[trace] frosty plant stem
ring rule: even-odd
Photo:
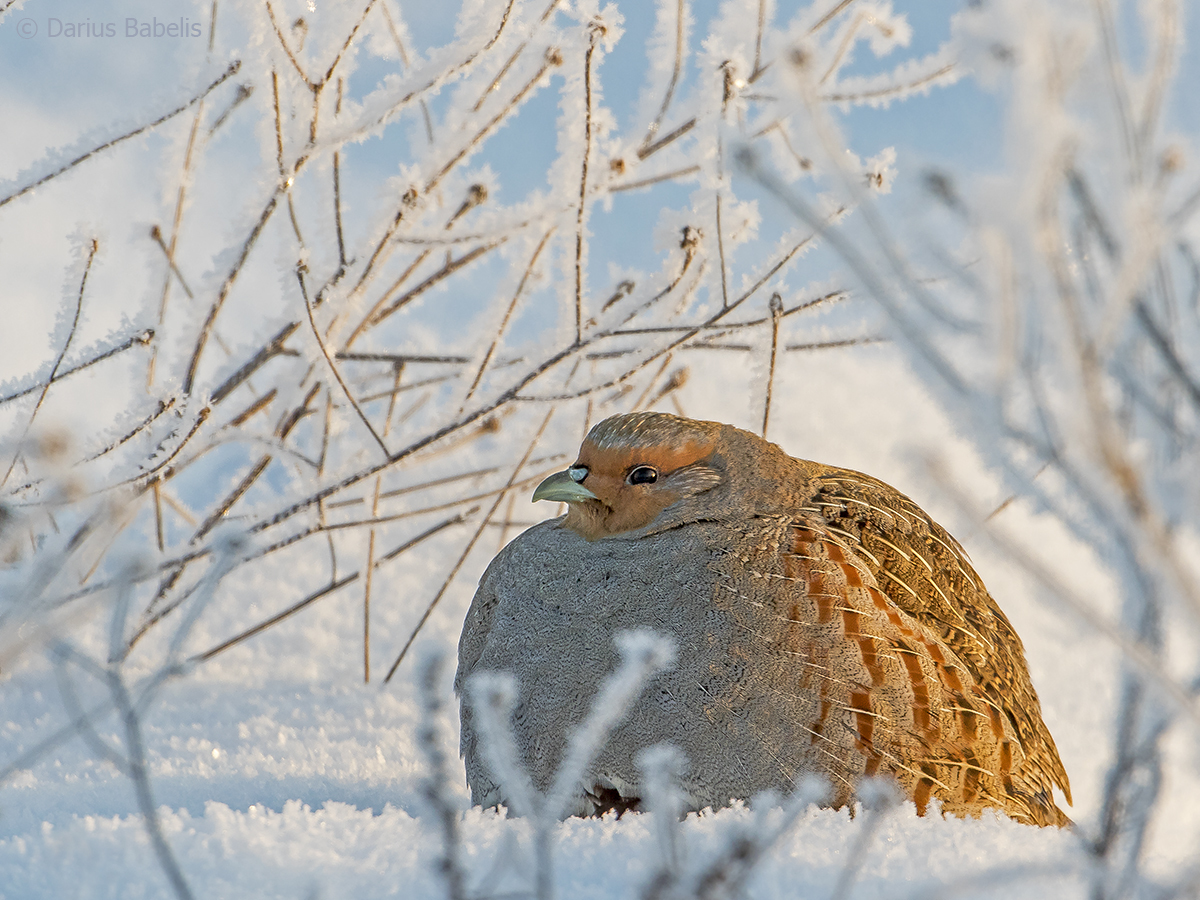
[[[535,895],[539,900],[551,900],[553,893],[552,833],[560,819],[569,814],[576,797],[586,787],[585,776],[593,758],[602,749],[610,733],[654,674],[673,665],[675,649],[671,638],[646,631],[619,632],[614,639],[621,656],[621,666],[604,681],[586,719],[573,731],[548,790],[543,794],[534,786],[518,757],[516,745],[509,725],[519,690],[514,678],[501,673],[482,673],[472,678],[467,690],[483,743],[483,753],[513,812],[534,819]]]
[[[829,99],[850,97],[866,88],[827,90],[811,55],[799,49],[791,58],[793,107],[810,122],[822,155],[857,206],[863,229],[848,221],[819,231],[883,310],[902,349],[953,418],[967,425],[980,453],[1005,479],[1006,493],[1053,517],[1091,550],[1120,594],[1119,625],[1096,609],[1092,584],[1052,559],[1042,560],[1006,537],[1003,524],[988,520],[987,534],[1066,606],[1110,638],[1125,660],[1114,718],[1112,757],[1098,819],[1077,824],[1081,847],[1092,859],[1091,892],[1097,900],[1182,887],[1161,888],[1144,862],[1150,822],[1163,813],[1164,738],[1172,727],[1186,728],[1188,742],[1196,742],[1197,668],[1195,659],[1173,648],[1166,635],[1177,630],[1192,642],[1200,630],[1194,535],[1198,532],[1200,319],[1197,306],[1195,234],[1181,212],[1195,207],[1179,183],[1186,164],[1165,101],[1181,48],[1181,4],[1172,0],[1144,7],[1136,36],[1126,29],[1131,4],[1100,2],[1080,5],[1003,0],[966,9],[959,19],[961,66],[1004,86],[1009,157],[996,178],[955,180],[947,171],[930,172],[926,183],[939,207],[919,211],[937,238],[933,252],[904,243],[865,190],[826,108]],[[743,168],[814,228],[818,209],[807,188],[789,185],[756,147],[741,153]],[[925,76],[905,79],[907,87],[949,71],[932,60]]]
[[[67,116],[64,147],[48,147],[0,190],[5,237],[69,241],[76,222],[89,222],[76,267],[42,273],[19,254],[0,258],[12,295],[60,314],[47,351],[10,373],[0,399],[0,664],[7,674],[44,649],[62,682],[66,727],[35,724],[19,757],[0,759],[0,777],[48,759],[76,732],[104,759],[97,722],[119,712],[121,754],[157,857],[179,897],[188,891],[154,814],[143,713],[165,684],[236,647],[263,666],[250,641],[279,625],[303,633],[301,617],[363,585],[364,628],[345,649],[367,675],[369,646],[407,647],[424,621],[443,635],[480,560],[479,537],[530,523],[521,492],[575,447],[586,425],[618,411],[667,404],[681,414],[705,415],[695,373],[715,358],[768,374],[749,386],[764,430],[779,426],[787,354],[829,354],[831,369],[852,365],[856,346],[879,338],[863,330],[844,276],[821,260],[822,247],[884,180],[873,165],[828,160],[789,88],[795,48],[802,47],[821,82],[806,103],[864,105],[949,79],[950,47],[922,61],[906,51],[884,3],[806,2],[655,0],[652,16],[637,17],[628,3],[470,2],[413,27],[407,5],[378,0],[350,5],[223,0],[206,7],[208,46],[182,69],[171,53],[136,89],[107,96],[91,139]],[[626,702],[666,658],[661,646],[634,639],[551,785],[523,786],[499,725],[493,739],[512,805],[534,822],[539,897],[550,893],[550,832]],[[789,167],[780,183],[823,193],[809,226],[761,215],[758,185],[728,164],[724,149],[742,144]],[[1163,294],[1132,298],[1159,360],[1199,408],[1194,345]],[[648,761],[647,782],[669,891],[695,884],[700,863],[683,859],[667,771]],[[1159,21],[1150,102],[1134,107],[1132,140],[1150,141],[1172,53],[1167,19]],[[1140,554],[1172,548],[1170,516],[1142,518]],[[1060,445],[1027,427],[1039,465]],[[453,897],[466,892],[470,853],[446,884]],[[168,83],[192,84],[165,108],[152,95]],[[55,417],[69,424],[69,441],[39,432]],[[261,583],[260,610],[231,599]],[[1129,240],[1116,241],[1121,258],[1146,259]],[[1189,422],[1175,415],[1178,445],[1188,448]],[[1060,470],[1099,493],[1077,465]],[[43,335],[20,333],[22,347],[40,347]],[[502,723],[504,690],[488,703]],[[93,681],[104,690],[101,705],[83,689]],[[1092,223],[1112,215],[1096,201]]]
[[[703,900],[718,900],[743,896],[746,882],[759,862],[793,826],[803,812],[814,804],[825,801],[829,794],[829,782],[820,776],[802,776],[785,802],[777,823],[771,824],[769,818],[779,804],[779,797],[769,792],[754,800],[754,817],[750,825],[733,828],[726,837],[724,846],[707,866],[695,869],[686,885],[686,896],[694,896]]]
[[[419,668],[418,682],[421,704],[421,720],[418,738],[425,760],[428,772],[423,783],[423,793],[435,816],[441,831],[442,857],[435,866],[445,882],[448,900],[466,900],[468,894],[462,856],[460,821],[461,813],[454,802],[448,788],[451,778],[446,755],[444,738],[439,729],[439,723],[444,711],[440,680],[445,658],[433,654]]]
[[[24,443],[37,415],[41,408],[75,336],[83,306],[83,302],[89,274],[100,244],[93,238],[88,243],[87,255],[80,281],[74,312],[66,338],[47,379],[42,386],[40,393],[19,437],[16,441],[17,448],[0,482],[0,490],[4,487],[21,457]]]

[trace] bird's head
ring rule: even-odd
[[[724,426],[661,413],[632,413],[610,417],[592,428],[582,445],[576,462],[569,468],[546,478],[535,491],[532,499],[567,502],[569,511],[564,524],[589,541],[641,528],[655,521],[665,509],[711,490],[721,483],[724,466],[715,447]]]

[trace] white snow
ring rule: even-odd
[[[169,684],[144,718],[152,781],[168,838],[197,897],[443,896],[432,863],[439,851],[438,831],[420,790],[424,769],[415,735],[419,712],[411,660],[392,684],[361,683],[360,597],[348,591],[330,596]],[[0,896],[7,898],[173,896],[151,853],[128,780],[93,755],[77,736],[0,789]],[[790,354],[775,389],[790,399],[773,421],[776,440],[792,453],[870,471],[908,492],[954,530],[954,517],[905,448],[937,445],[958,472],[989,490],[987,475],[892,350],[868,347],[845,355]],[[1084,896],[1088,892],[1078,842],[1071,833],[1026,827],[992,815],[978,821],[917,815],[910,803],[891,812],[870,845],[853,897],[917,896],[936,887],[973,896]],[[1034,679],[1074,787],[1076,819],[1093,825],[1110,744],[1116,654],[1059,610],[984,544],[960,532],[979,570],[1024,639]],[[620,820],[566,821],[555,830],[555,882],[559,897],[634,897],[659,864],[648,816],[629,815]],[[866,820],[814,807],[781,839],[749,881],[751,897],[828,897]],[[189,650],[199,650],[274,611],[324,577],[323,562],[295,554],[250,584],[235,584],[205,612]],[[472,888],[489,895],[531,889],[529,823],[475,810],[462,820],[465,859]],[[7,756],[27,748],[64,719],[51,667],[27,660],[8,679],[0,703]],[[707,366],[695,373],[681,400],[687,413],[750,425],[732,390],[745,378],[731,366]],[[687,856],[697,864],[709,862],[731,836],[757,821],[742,807],[689,818],[683,827]],[[477,552],[435,618],[424,649],[451,650],[474,584],[492,549]],[[1070,566],[1095,566],[1081,546],[1044,522],[1012,506],[1005,514],[1011,527]],[[388,610],[419,577],[391,581],[376,595],[378,655],[391,653],[406,624]],[[1195,815],[1155,835],[1152,863],[1173,867],[1190,854]],[[1200,787],[1182,764],[1168,773],[1172,809],[1191,810]],[[455,718],[440,722],[447,753],[457,764]],[[448,793],[465,809],[469,798],[458,767]],[[97,726],[104,737],[118,727],[110,716]],[[1097,571],[1096,593],[1111,590]]]
[[[0,475],[14,463],[0,506],[0,887],[0,900],[175,897],[126,771],[130,736],[111,704],[114,672],[138,698],[173,652],[188,663],[149,694],[137,717],[161,832],[195,898],[445,898],[443,820],[430,802],[418,674],[423,661],[442,655],[437,740],[450,769],[437,792],[460,831],[456,855],[471,900],[535,895],[535,823],[468,807],[450,679],[458,631],[480,573],[516,528],[485,529],[390,684],[382,679],[479,521],[457,522],[374,571],[371,593],[371,682],[364,683],[362,582],[355,581],[206,661],[198,657],[367,563],[367,528],[378,530],[375,559],[412,535],[405,517],[423,505],[453,517],[456,498],[495,487],[482,476],[438,486],[407,507],[413,484],[493,466],[506,477],[557,393],[618,378],[625,358],[568,354],[497,412],[498,429],[414,456],[387,472],[385,520],[334,532],[346,519],[367,520],[380,482],[363,478],[320,512],[328,530],[239,569],[150,632],[122,664],[106,665],[142,608],[113,619],[113,591],[96,591],[47,610],[38,584],[77,588],[202,547],[249,553],[315,522],[315,504],[277,530],[245,537],[240,528],[378,462],[379,449],[328,376],[321,346],[344,340],[378,299],[498,235],[509,242],[456,281],[442,281],[354,350],[457,354],[487,368],[470,394],[444,363],[409,365],[406,390],[382,428],[392,452],[496,398],[530,362],[573,341],[577,227],[584,333],[632,322],[652,335],[605,351],[664,347],[655,327],[705,319],[750,288],[809,232],[748,177],[733,172],[738,141],[768,134],[786,181],[833,211],[858,196],[821,171],[831,157],[854,162],[842,176],[878,175],[885,219],[913,197],[921,154],[956,147],[965,190],[1032,247],[1042,181],[1003,171],[980,191],[976,163],[1002,142],[973,109],[994,109],[968,75],[1003,84],[1017,50],[1054,62],[1053,23],[1064,17],[1088,34],[1092,4],[999,2],[931,39],[950,13],[923,0],[850,6],[832,34],[809,34],[834,3],[763,5],[779,24],[756,49],[757,2],[562,3],[543,21],[546,0],[513,3],[507,32],[496,34],[507,4],[472,0],[456,23],[436,4],[374,4],[338,70],[349,79],[339,119],[333,83],[322,87],[320,128],[310,144],[312,84],[339,51],[359,12],[320,0],[272,0],[279,38],[260,4],[192,0],[169,12],[204,22],[219,8],[215,45],[64,41],[21,33],[22,22],[102,14],[89,3],[0,5],[0,319],[0,397],[41,384],[67,341],[90,239],[101,241],[64,366],[75,365],[153,325],[157,336],[49,390],[26,461],[48,475],[42,489],[19,490],[17,457],[36,397],[0,404]],[[786,799],[766,797],[681,822],[677,893],[757,898],[1120,896],[1128,885],[1091,867],[1117,735],[1122,653],[1098,627],[1125,613],[1112,565],[1026,497],[1012,502],[967,418],[951,420],[894,344],[779,353],[768,436],[791,454],[869,472],[908,494],[955,534],[1023,639],[1033,680],[1072,783],[1077,830],[1034,829],[991,814],[975,821],[916,814],[914,806],[836,812],[805,805],[770,847],[753,845],[785,824]],[[686,349],[555,414],[527,470],[568,464],[585,414],[594,422],[686,367],[686,384],[654,406],[759,430],[767,363],[728,345],[768,346],[769,332],[757,327],[716,334],[726,349]],[[640,897],[666,864],[669,827],[644,814],[560,822],[549,829],[555,897]],[[1156,676],[1150,702],[1179,714],[1163,739],[1162,784],[1138,864],[1166,890],[1193,891],[1200,813],[1195,702],[1180,712]],[[765,315],[773,290],[790,306],[852,285],[817,240],[737,310],[743,320]],[[885,334],[880,312],[861,295],[787,319],[780,345]],[[1077,125],[1037,79],[1014,92],[1032,127],[1006,137],[1034,170]],[[24,185],[194,96],[238,57],[239,75],[189,111],[7,203]],[[279,328],[295,320],[296,338],[213,415],[194,448],[173,456],[205,419],[209,393]],[[226,298],[190,396],[179,393],[196,333],[271,196],[282,198]],[[996,546],[955,490],[1070,586],[1088,612],[1081,618]],[[312,288],[338,268],[330,178],[338,151],[348,271],[310,323],[295,268],[302,258]],[[1196,684],[1196,623],[1173,606],[1163,613],[1163,669],[1181,685]],[[692,40],[659,137],[695,118],[699,125],[644,161],[636,157],[672,72],[676,30]],[[597,40],[586,211],[577,216],[583,160],[584,54],[595,15],[610,26]],[[198,521],[262,453],[272,464],[211,534],[193,540]],[[1164,232],[1147,229],[1114,294],[1113,315],[1124,314]],[[378,427],[394,372],[347,366],[352,387]],[[142,475],[170,458],[190,477],[164,481],[162,552]],[[1181,176],[1164,168],[1161,182],[1133,193],[1148,217],[1178,208]],[[982,384],[997,361],[966,340],[939,349]],[[350,286],[402,207],[408,232],[380,245],[379,280],[356,295]],[[799,44],[825,75],[820,88],[856,110],[810,110],[813,73],[787,54]],[[84,467],[66,463],[116,440],[169,399],[169,408],[126,445]],[[515,491],[510,518],[524,524],[557,513],[551,505],[526,506],[532,486]],[[1027,262],[1019,239],[1014,263],[994,228],[980,270]],[[278,437],[279,414],[301,406],[316,382],[323,390],[289,438]],[[1156,498],[1180,520],[1197,490],[1180,464],[1178,497]],[[59,569],[45,569],[93,512],[98,525]],[[456,224],[448,218],[478,182],[491,198]],[[112,16],[167,16],[161,2],[127,0]],[[514,98],[552,52],[563,54],[519,105]],[[1173,5],[1141,5],[1168,38]],[[1194,533],[1178,539],[1182,569],[1200,560]],[[181,247],[171,273],[150,226]],[[942,60],[962,51],[978,70],[943,72]],[[746,872],[730,855],[740,846],[763,854]],[[201,562],[167,596],[184,600]],[[930,339],[957,331],[929,315]],[[624,281],[633,284],[609,311],[601,306]],[[277,164],[274,87],[282,91]],[[437,187],[404,206],[410,185]],[[297,179],[282,193],[277,179],[288,165]],[[265,414],[248,406],[277,387]],[[877,100],[891,118],[863,119]],[[750,73],[756,51],[774,66]],[[200,150],[183,165],[194,127]],[[954,105],[934,104],[953,81]],[[1179,435],[1197,418],[1184,404]],[[89,728],[68,726],[90,710]]]

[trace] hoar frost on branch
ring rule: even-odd
[[[105,704],[68,713],[66,726],[4,767],[6,776],[115,713],[126,725],[122,747],[94,746],[131,777],[158,857],[180,897],[190,892],[155,824],[137,718],[166,683],[339,591],[362,596],[362,677],[391,676],[474,550],[504,543],[521,524],[513,499],[562,463],[588,426],[611,412],[680,403],[689,368],[716,354],[747,354],[759,368],[763,429],[769,427],[775,362],[783,353],[822,352],[878,339],[851,320],[829,335],[811,320],[846,298],[856,276],[888,308],[897,333],[950,407],[974,416],[1015,494],[1041,503],[1114,561],[1126,592],[1123,621],[1108,628],[1142,665],[1129,673],[1105,818],[1091,840],[1100,892],[1130,884],[1155,798],[1159,737],[1181,703],[1194,719],[1194,688],[1156,665],[1165,620],[1193,623],[1200,599],[1188,546],[1194,546],[1199,346],[1186,226],[1197,202],[1179,194],[1181,155],[1162,142],[1159,125],[1177,51],[1178,7],[1147,4],[1148,70],[1133,78],[1108,5],[984,3],[962,15],[953,42],[931,56],[860,66],[855,53],[898,54],[912,30],[887,2],[726,3],[702,29],[688,0],[659,1],[632,114],[608,104],[620,84],[611,62],[626,34],[620,5],[561,1],[465,4],[444,47],[419,47],[401,8],[382,0],[345,4],[221,3],[192,86],[125,126],[50,155],[0,190],[0,217],[30,214],[150,133],[168,139],[151,177],[164,198],[144,239],[155,255],[144,268],[113,273],[107,234],[79,231],[51,357],[0,388],[3,668],[43,651],[57,668],[66,706],[86,678],[108,686]],[[1010,79],[1019,169],[1013,185],[985,186],[970,200],[947,175],[930,178],[950,225],[972,236],[941,257],[968,260],[935,286],[891,236],[870,199],[895,178],[895,153],[884,147],[848,153],[832,123],[836,109],[890,103],[971,72]],[[198,647],[192,629],[222,586],[290,553],[321,554],[328,578],[263,618],[230,623],[223,641]],[[406,596],[404,633],[371,633],[380,582],[419,554],[439,564],[424,596]],[[662,832],[662,893],[740,891],[736,866],[682,873],[676,832]],[[70,434],[46,425],[88,401],[90,375],[122,386],[115,423],[102,434]],[[765,234],[754,179],[744,177],[738,156],[804,215],[796,226]],[[853,274],[841,281],[803,259],[824,244],[849,258]],[[611,248],[615,233],[634,232],[651,251],[631,263]],[[646,760],[664,786],[651,807],[670,810],[669,757]],[[104,338],[76,336],[96,310],[120,320]],[[521,192],[523,155],[543,161],[547,175]],[[790,816],[816,796],[806,788],[790,801]],[[108,626],[89,632],[88,615],[100,609]],[[1167,681],[1169,703],[1146,687]]]
[[[929,472],[1000,547],[1066,608],[1064,621],[1117,646],[1126,664],[1100,820],[1077,831],[1096,897],[1139,895],[1151,883],[1168,895],[1195,890],[1195,875],[1187,871],[1163,885],[1143,867],[1150,825],[1163,817],[1164,738],[1174,721],[1195,745],[1198,674],[1185,649],[1200,627],[1200,502],[1200,287],[1194,241],[1197,193],[1180,137],[1170,134],[1169,101],[1182,47],[1183,4],[1164,2],[1137,5],[1117,3],[1037,3],[997,0],[966,10],[956,22],[959,60],[1006,97],[1007,174],[964,184],[942,169],[927,172],[926,185],[938,208],[921,222],[922,245],[903,238],[871,208],[853,171],[843,171],[843,186],[864,203],[854,229],[825,229],[821,210],[797,190],[790,190],[753,149],[741,157],[751,174],[778,191],[798,218],[819,229],[889,315],[893,333],[948,410],[967,423],[980,453],[1004,475],[1011,496],[1052,515],[1112,567],[1122,597],[1118,620],[1111,620],[1087,595],[1087,573],[1067,572],[1004,526],[1003,509],[982,510],[934,455]],[[816,99],[817,70],[798,57],[794,68],[800,112],[821,137],[826,158],[835,160],[841,148],[834,123]]]

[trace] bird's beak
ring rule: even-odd
[[[578,502],[588,500],[598,500],[597,496],[588,489],[572,479],[568,471],[564,470],[548,477],[540,483],[533,494],[532,501],[547,500],[565,502]]]

